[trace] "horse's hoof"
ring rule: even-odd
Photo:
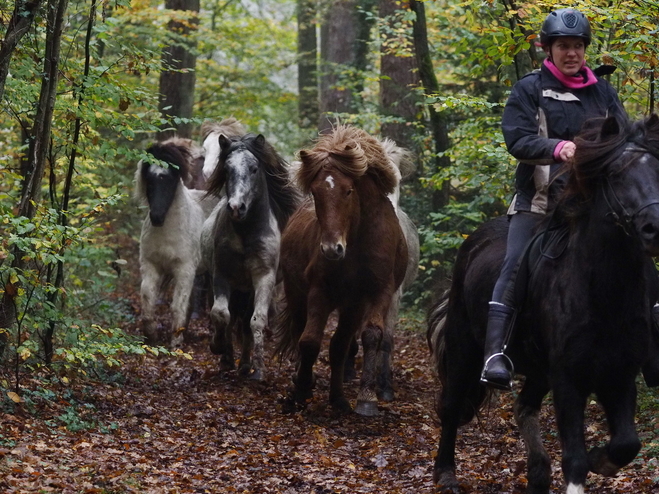
[[[179,348],[183,345],[184,339],[183,334],[181,333],[173,336],[170,343],[170,347],[173,349]]]
[[[435,469],[433,476],[433,481],[437,484],[438,488],[438,492],[442,494],[462,494],[463,492],[459,485],[455,476],[455,473],[451,470],[441,470]]]
[[[384,390],[379,393],[378,394],[378,399],[384,402],[393,402],[395,398],[393,390],[387,389],[388,390]]]
[[[252,368],[250,364],[240,364],[238,370],[238,374],[243,377],[248,377],[250,376],[252,372]]]
[[[370,417],[378,415],[378,409],[377,402],[371,401],[362,401],[358,400],[355,408],[355,412],[360,415]]]
[[[224,353],[224,349],[223,345],[221,345],[212,340],[209,346],[211,352],[216,355],[221,355]]]
[[[232,359],[227,357],[223,355],[220,360],[220,370],[223,371],[231,371],[235,369],[235,363]]]
[[[330,404],[333,409],[341,414],[348,414],[353,412],[352,408],[348,400],[342,397],[342,398],[331,400]]]
[[[258,369],[254,369],[248,376],[250,380],[258,381],[262,381],[264,377],[264,373],[262,370]]]
[[[611,461],[605,448],[601,447],[594,447],[588,452],[589,469],[593,472],[608,477],[615,477],[620,469]]]

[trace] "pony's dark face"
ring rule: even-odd
[[[627,149],[622,155],[620,161],[628,163],[623,170],[609,178],[615,196],[612,204],[614,209],[619,208],[616,214],[629,216],[633,228],[647,254],[654,256],[659,255],[659,159],[634,144],[628,144]]]
[[[143,161],[141,171],[142,175],[142,179],[145,185],[146,196],[149,206],[149,215],[152,225],[156,227],[163,227],[167,213],[174,199],[180,180],[180,173],[177,168],[171,167],[165,168],[155,164],[150,164]]]
[[[348,238],[352,223],[359,220],[359,198],[356,192],[354,181],[346,175],[336,170],[321,169],[311,184],[310,189],[315,205],[316,214],[321,230],[320,250],[325,257],[330,260],[340,260],[345,257],[348,246]]]
[[[226,180],[227,208],[233,221],[243,221],[248,215],[251,207],[257,198],[263,196],[265,187],[263,174],[258,160],[241,142],[232,142],[227,154],[223,151],[221,158],[223,170]]]

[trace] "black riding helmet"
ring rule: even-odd
[[[550,13],[546,18],[542,26],[540,36],[540,41],[542,46],[549,46],[555,37],[577,37],[582,38],[587,46],[591,41],[591,30],[589,22],[583,13],[571,8],[559,9]]]

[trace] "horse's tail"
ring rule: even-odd
[[[274,322],[274,337],[276,342],[275,351],[275,355],[277,355],[282,359],[297,359],[298,355],[298,348],[297,344],[302,333],[303,328],[299,328],[294,322],[293,313],[289,304],[285,297],[281,297],[284,301],[278,313],[276,314]]]
[[[401,180],[410,176],[416,170],[416,164],[414,160],[414,153],[407,149],[399,146],[392,139],[384,138],[381,143],[386,155],[399,171]]]
[[[429,310],[426,336],[431,355],[431,364],[441,383],[445,384],[446,349],[445,338],[445,326],[448,309],[449,294],[451,290],[446,290],[435,304]]]

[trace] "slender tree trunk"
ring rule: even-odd
[[[50,141],[53,113],[55,105],[61,42],[64,23],[64,17],[69,0],[52,0],[47,3],[47,14],[46,37],[42,84],[33,126],[30,136],[30,141],[26,171],[24,179],[18,215],[32,219],[36,212],[36,204],[41,200],[41,188]],[[4,280],[4,292],[0,305],[0,328],[10,328],[16,321],[15,297],[18,293],[18,287],[9,280]],[[16,250],[12,266],[18,270],[23,270],[24,264],[21,253]],[[8,337],[3,331],[0,335],[0,356],[4,351]]]
[[[38,104],[31,136],[29,150],[30,154],[19,207],[19,215],[32,218],[36,211],[36,205],[41,197],[41,188],[50,141],[53,114],[56,98],[56,91],[58,82],[61,38],[64,24],[64,17],[69,0],[51,0],[47,6],[47,28],[42,82]]]
[[[318,58],[316,27],[316,9],[317,5],[315,0],[298,0],[297,5],[298,13],[297,17],[298,33],[298,83],[299,101],[298,106],[300,127],[305,128],[313,128],[318,121],[319,99],[317,56]]]
[[[417,151],[414,137],[415,133],[415,125],[410,125],[417,121],[420,113],[419,104],[419,98],[415,90],[420,84],[419,73],[416,59],[413,52],[413,46],[407,48],[406,52],[401,52],[403,48],[391,45],[392,35],[387,29],[381,51],[380,105],[382,114],[395,117],[401,122],[384,122],[381,127],[381,134],[394,140],[399,145],[413,151]],[[409,9],[409,4],[401,4],[395,0],[379,0],[379,18],[386,20],[386,24],[392,29],[394,22],[399,20],[395,16],[396,12],[402,8]],[[412,27],[408,22],[410,32]]]
[[[410,9],[416,13],[416,19],[413,23],[414,46],[419,68],[419,73],[426,95],[439,94],[439,86],[434,72],[428,44],[425,8],[423,2],[415,0],[410,0]],[[435,165],[437,170],[450,166],[450,159],[440,154],[448,149],[450,145],[446,121],[442,114],[436,111],[433,106],[429,105],[430,126],[434,141],[436,154]],[[441,190],[436,191],[433,197],[433,209],[437,210],[446,205],[449,199],[449,185],[446,181]]]
[[[12,53],[23,37],[29,30],[42,3],[42,0],[25,1],[19,0],[14,3],[14,10],[11,18],[6,28],[5,37],[0,46],[0,101],[3,97],[5,84],[9,69]]]
[[[164,117],[173,118],[192,119],[194,99],[196,55],[194,51],[197,45],[192,36],[198,24],[199,0],[166,0],[165,7],[172,10],[187,12],[188,17],[187,22],[172,20],[168,26],[173,40],[163,51],[162,60],[162,70],[160,76],[160,99],[159,108]],[[192,136],[193,125],[189,122],[173,122],[174,130],[163,130],[158,136],[158,140],[164,140],[175,135],[188,138]]]

